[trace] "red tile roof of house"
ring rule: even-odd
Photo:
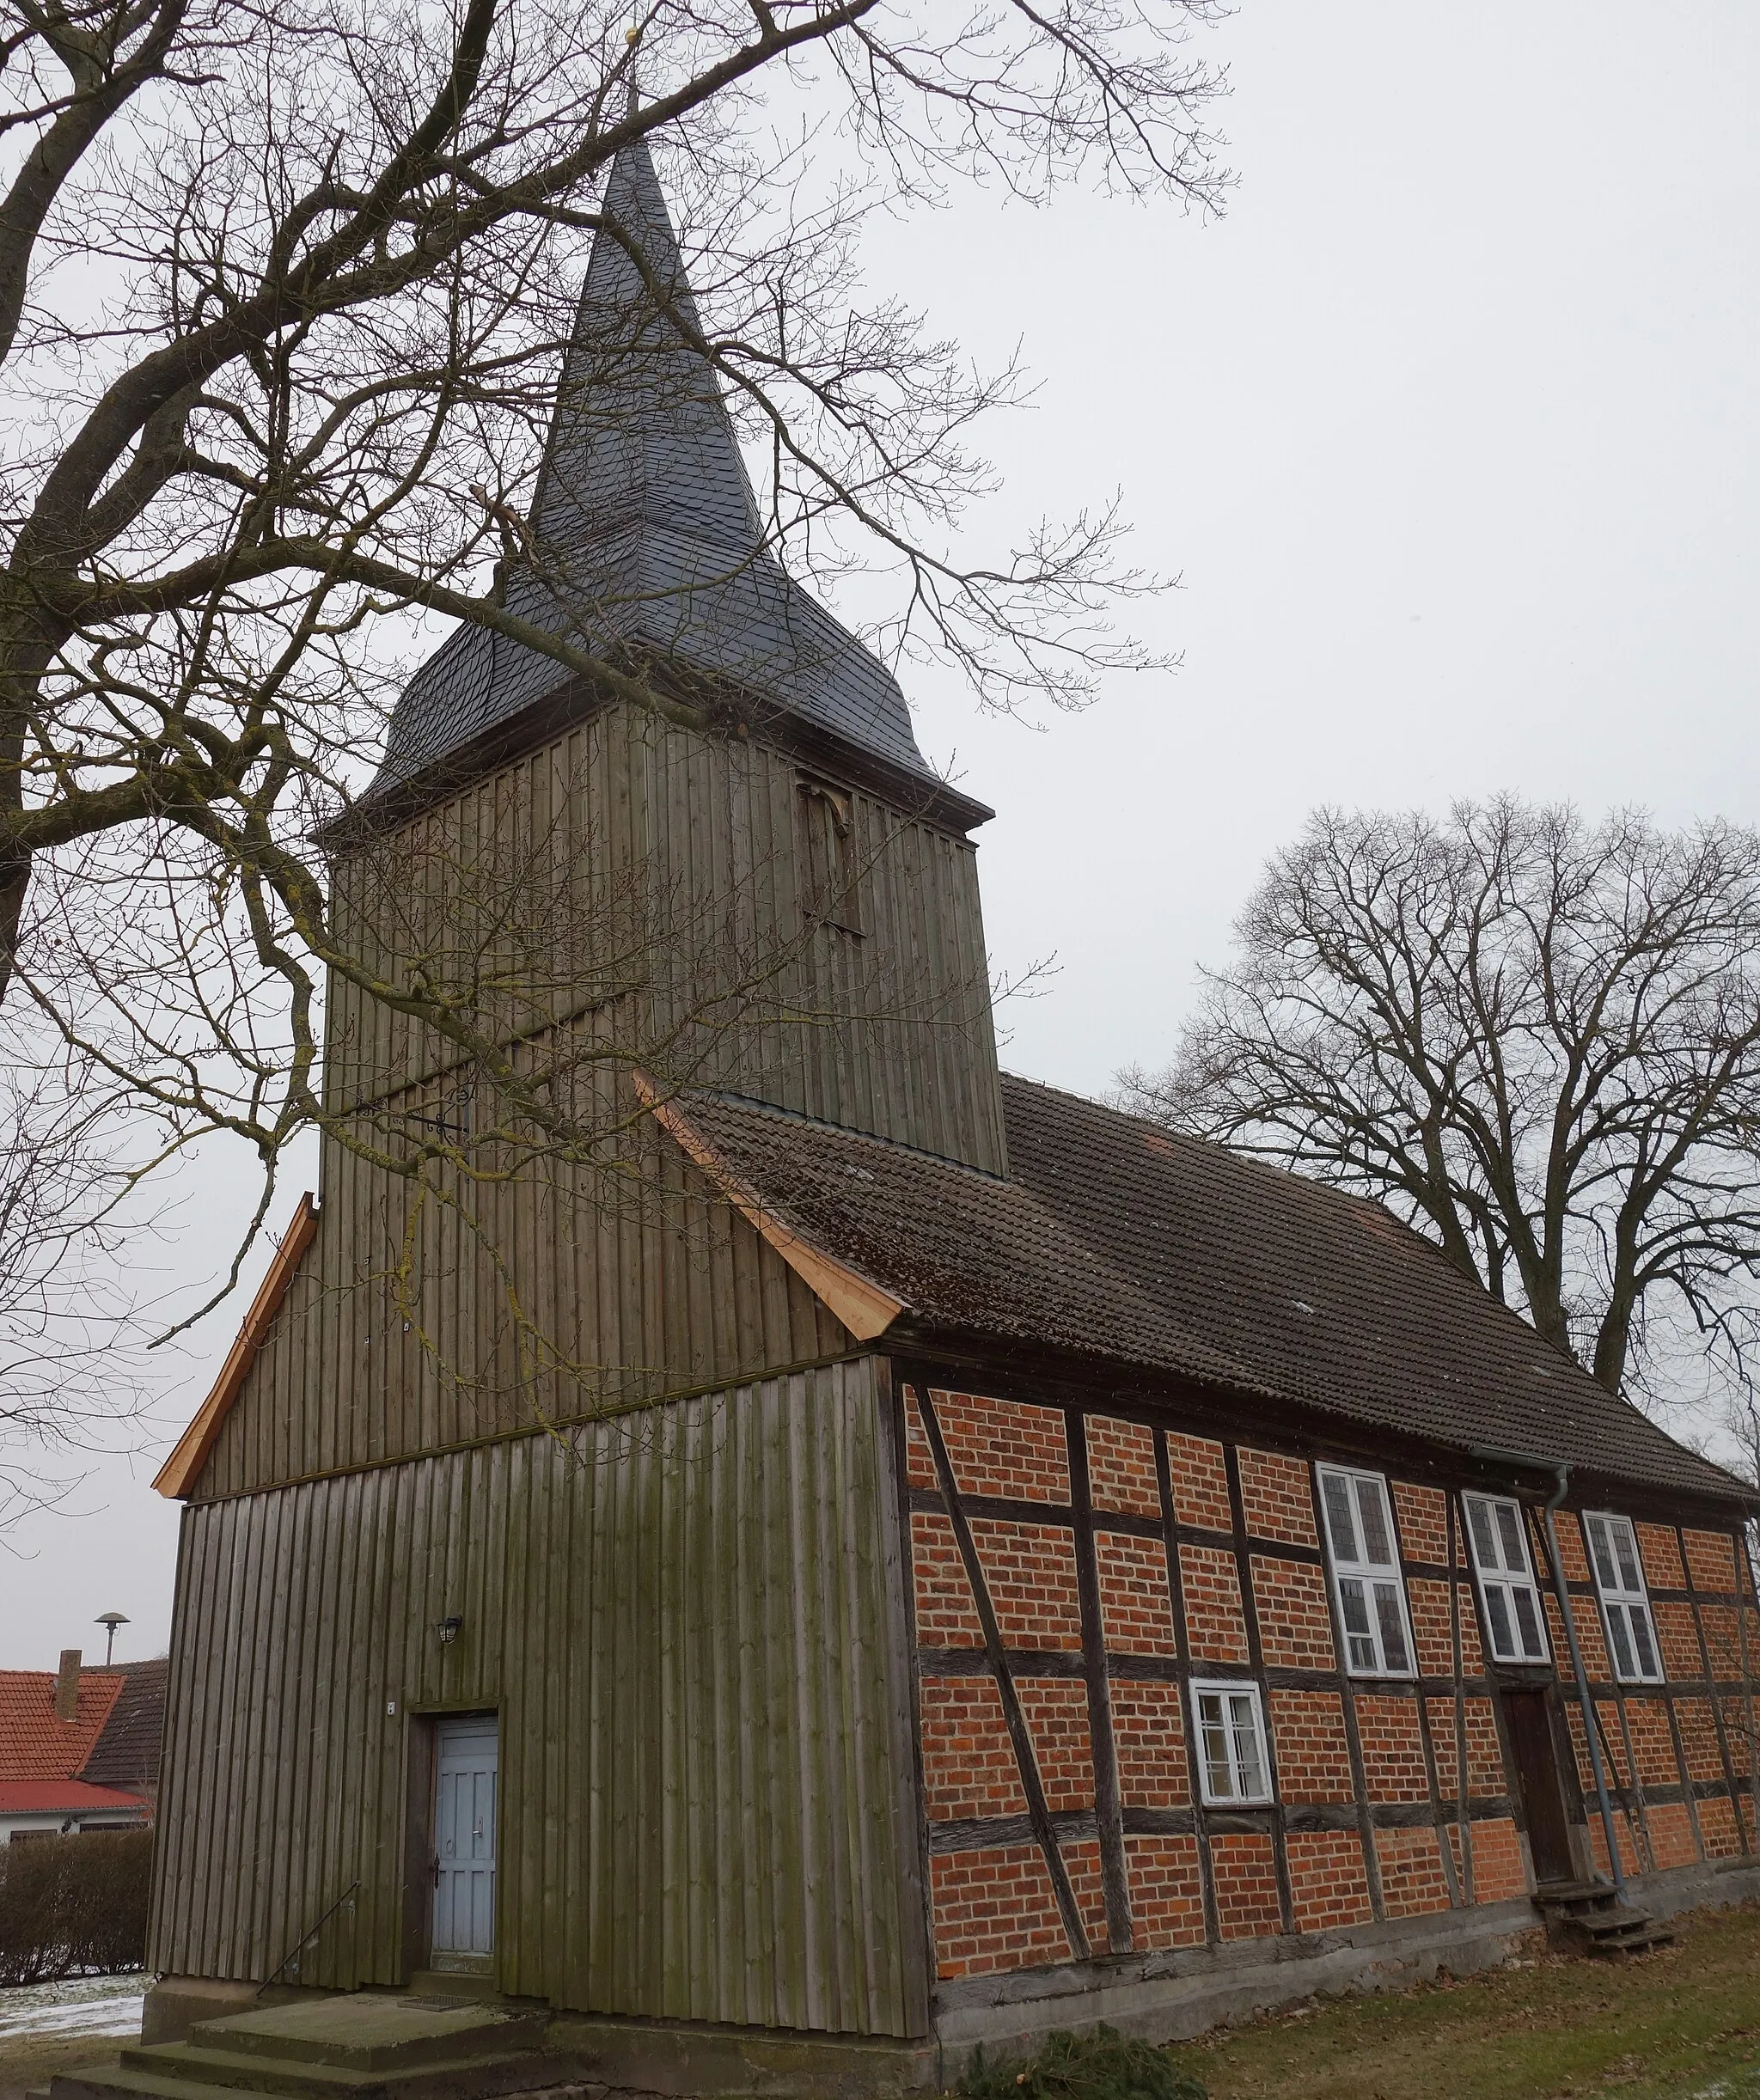
[[[144,1810],[150,1805],[145,1797],[74,1780],[48,1781],[0,1781],[0,1814],[36,1812],[68,1813],[119,1809]]]
[[[80,1673],[75,1720],[62,1721],[54,1712],[55,1672],[0,1671],[0,1783],[71,1780],[78,1776],[95,1747],[125,1684],[125,1672],[89,1670]]]

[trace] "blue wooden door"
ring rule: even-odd
[[[498,1743],[497,1722],[493,1717],[443,1718],[437,1725],[436,1809],[437,1867],[431,1947],[437,1965],[444,1956],[488,1958],[494,1947],[495,1878]]]

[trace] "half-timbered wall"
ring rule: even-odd
[[[1737,1580],[1748,1566],[1732,1535],[1682,1526],[1641,1523],[1635,1526],[1665,1675],[1660,1685],[1619,1683],[1614,1678],[1580,1519],[1560,1519],[1559,1545],[1596,1716],[1599,1743],[1616,1810],[1616,1834],[1627,1872],[1653,1871],[1755,1849],[1754,1745],[1757,1716],[1751,1673],[1757,1633],[1751,1592],[1745,1615],[1737,1609]],[[1580,1702],[1572,1698],[1568,1718],[1583,1790],[1593,1784]],[[1591,1816],[1590,1835],[1598,1868],[1607,1871],[1606,1842],[1598,1818]],[[1559,1608],[1549,1596],[1549,1621],[1556,1653],[1562,1653]]]
[[[1500,1901],[1530,1888],[1517,1782],[1506,1773],[1496,1673],[1488,1668],[1458,1497],[1434,1485],[1390,1481],[1416,1655],[1415,1679],[1365,1681],[1342,1672],[1310,1460],[1095,1412],[905,1387],[901,1411],[932,1929],[938,1975],[948,1980],[1089,1957],[1317,1930]],[[1669,1682],[1651,1688],[1612,1684],[1577,1517],[1565,1513],[1559,1531],[1599,1723],[1614,1752],[1622,1846],[1634,1871],[1754,1850],[1752,1596],[1739,1612],[1731,1535],[1652,1524],[1639,1530]],[[1188,1690],[1193,1677],[1254,1682],[1261,1690],[1275,1794],[1270,1807],[1224,1810],[1202,1804]],[[1543,1529],[1533,1520],[1530,1548],[1541,1581],[1549,1580]],[[1555,1666],[1566,1656],[1555,1602],[1547,1598]],[[1592,1786],[1578,1709],[1572,1709],[1585,1792]],[[1552,1671],[1571,1707],[1568,1664]]]
[[[999,1172],[1006,1165],[975,846],[914,809],[842,787],[828,801],[794,758],[749,739],[706,737],[617,706],[489,773],[395,833],[339,858],[333,877],[338,921],[382,982],[406,985],[415,965],[496,1041],[534,1040],[567,1018],[591,1014],[623,1059],[651,1066],[660,1083],[718,1086]],[[441,1036],[339,977],[329,994],[329,1082],[333,1102],[384,1105],[458,1059]],[[824,894],[827,849],[842,869],[836,900]]]
[[[412,1715],[492,1708],[502,1740],[498,1957],[503,1989],[577,2010],[897,2036],[927,2024],[900,1543],[892,1517],[890,1397],[869,1359],[578,1428],[192,1507],[184,1518],[150,1964],[164,1972],[347,1987],[405,1979],[406,1904],[426,1902],[425,1859],[405,1868]]]

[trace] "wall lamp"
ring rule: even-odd
[[[455,1640],[463,1624],[462,1615],[453,1615],[444,1618],[437,1623],[436,1628],[441,1645],[448,1645]]]

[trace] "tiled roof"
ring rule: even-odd
[[[687,1095],[671,1105],[736,1187],[791,1231],[904,1303],[897,1325],[907,1334],[955,1333],[1158,1372],[1246,1398],[1283,1401],[1464,1451],[1482,1445],[1568,1463],[1592,1474],[1730,1501],[1752,1493],[1608,1392],[1380,1206],[1036,1084],[1006,1076],[1003,1084],[1011,1180],[1000,1181],[937,1157],[724,1096]]]
[[[150,1806],[144,1796],[74,1780],[53,1781],[0,1781],[0,1813],[65,1813],[119,1809],[144,1810]]]
[[[82,1770],[81,1778],[99,1785],[151,1792],[157,1787],[168,1680],[168,1659],[158,1659],[107,1667],[93,1674],[107,1675],[113,1667],[123,1687]]]
[[[56,1717],[53,1704],[56,1675],[52,1672],[0,1671],[0,1782],[70,1780],[81,1774],[123,1690],[125,1673],[82,1670],[78,1685],[76,1719],[69,1723]]]
[[[897,767],[929,779],[902,693],[891,673],[787,576],[763,543],[756,505],[715,374],[663,310],[669,302],[695,326],[695,309],[669,217],[645,143],[620,152],[609,175],[603,210],[639,246],[662,296],[651,293],[629,252],[611,235],[596,236],[529,520],[536,565],[512,567],[505,580],[507,609],[593,653],[639,661],[652,655],[755,689],[795,716]],[[570,680],[555,660],[475,627],[461,626],[412,679],[395,710],[376,793],[414,779],[523,714]]]

